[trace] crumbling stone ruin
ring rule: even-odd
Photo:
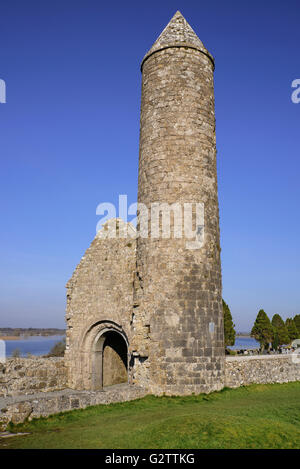
[[[142,61],[142,96],[141,103],[138,202],[148,207],[157,204],[180,205],[201,203],[204,207],[204,223],[194,222],[195,241],[199,235],[203,242],[188,248],[189,239],[185,234],[178,238],[175,232],[175,213],[170,214],[172,235],[163,237],[161,222],[158,236],[141,236],[141,213],[136,230],[118,218],[108,221],[98,233],[77,267],[67,285],[67,346],[65,361],[68,371],[68,387],[79,390],[96,390],[108,385],[125,381],[156,394],[185,394],[205,392],[221,389],[224,385],[224,348],[221,279],[219,221],[217,185],[213,71],[215,60],[180,13],[176,13]],[[150,210],[148,227],[152,225],[154,212]],[[115,230],[119,236],[110,236]],[[129,235],[121,236],[127,230]]]
[[[181,14],[177,12],[142,61],[142,90],[138,198],[138,229],[120,219],[111,219],[105,223],[85,253],[67,285],[67,346],[65,358],[12,358],[0,364],[0,430],[4,431],[9,424],[93,405],[127,401],[142,397],[149,393],[174,395],[206,392],[256,383],[282,383],[300,380],[299,355],[246,356],[224,357],[224,349],[217,185],[213,80],[214,60]],[[184,237],[178,237],[175,213],[179,206],[191,203],[204,204],[204,215],[194,222],[195,239],[191,240],[184,230]],[[153,236],[152,225],[157,226],[157,203],[160,210],[170,211],[169,219],[172,236],[164,236],[164,217],[160,219],[158,236]],[[147,228],[146,237],[142,214],[142,206],[151,208]]]

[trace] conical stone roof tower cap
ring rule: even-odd
[[[187,47],[191,48],[196,49],[208,56],[211,60],[214,66],[214,59],[212,55],[207,50],[202,42],[180,12],[177,11],[160,35],[151,48],[144,57],[141,64],[141,70],[146,59],[155,53],[161,50],[172,47]]]

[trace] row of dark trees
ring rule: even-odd
[[[275,314],[271,321],[265,312],[262,308],[258,313],[253,327],[251,331],[251,337],[255,338],[260,344],[261,350],[269,349],[271,345],[274,350],[276,350],[283,345],[289,345],[294,339],[300,339],[300,314],[298,314],[293,318],[289,318],[284,322],[279,314]],[[232,346],[235,344],[235,339],[236,335],[235,328],[229,306],[223,299],[224,330],[225,342],[225,347]]]
[[[276,350],[283,345],[288,345],[296,339],[300,339],[300,316],[299,314],[291,318],[287,318],[285,323],[278,313],[273,316],[271,322],[264,310],[261,309],[258,314],[251,332],[251,337],[255,338],[260,344],[260,350],[269,349],[271,344],[273,349]]]

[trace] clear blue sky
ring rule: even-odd
[[[124,1],[103,2],[92,0],[13,1],[3,0],[1,4],[0,29],[0,77],[7,83],[7,103],[0,106],[1,203],[0,326],[23,327],[64,327],[65,284],[95,234],[97,205],[102,202],[116,202],[119,194],[128,194],[129,203],[136,202],[137,188],[139,118],[141,76],[139,67],[141,59],[178,8],[216,59],[215,82],[220,213],[224,299],[229,303],[238,330],[250,329],[259,309],[263,307],[269,315],[280,313],[284,318],[300,312],[299,266],[300,262],[299,171],[300,105],[291,102],[291,82],[300,76],[300,54],[299,1],[195,1]]]

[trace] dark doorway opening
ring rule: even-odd
[[[123,337],[117,332],[113,331],[105,332],[105,339],[103,347],[103,386],[108,386],[123,383],[128,381],[127,369],[128,367],[128,358],[127,345]]]

